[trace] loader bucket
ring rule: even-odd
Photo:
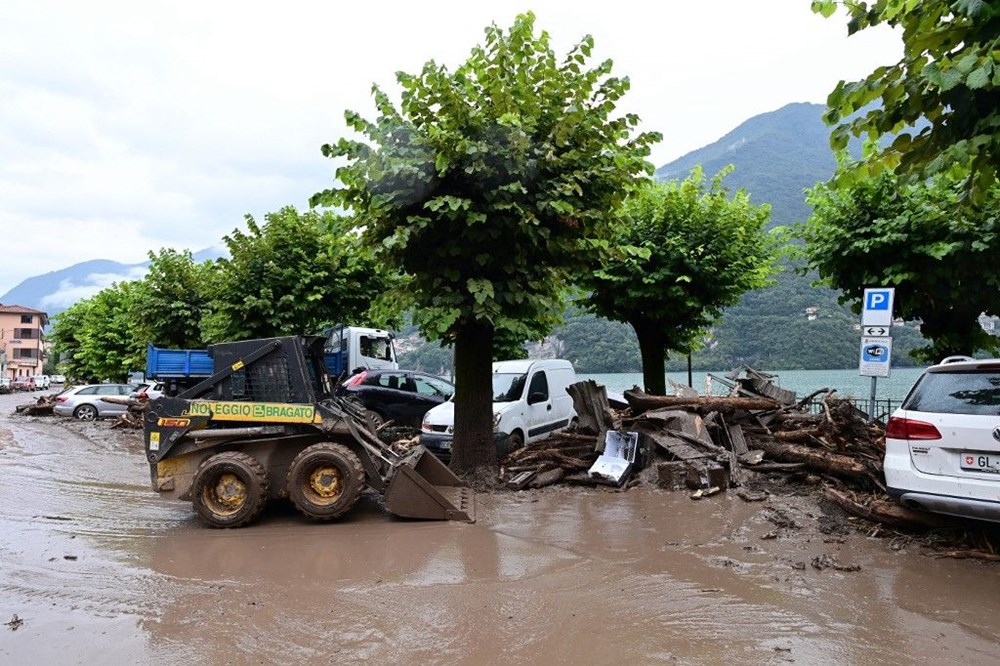
[[[384,494],[385,507],[391,513],[399,517],[437,520],[455,520],[475,522],[475,493],[430,452],[420,445],[396,466]]]

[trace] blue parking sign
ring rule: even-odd
[[[864,294],[861,326],[882,326],[887,327],[891,326],[894,296],[894,288],[865,288]]]

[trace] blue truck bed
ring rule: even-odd
[[[214,365],[207,349],[172,349],[158,348],[149,343],[147,351],[146,377],[159,380],[172,379],[182,379],[196,377],[207,377],[213,374]]]

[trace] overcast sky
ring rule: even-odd
[[[617,75],[629,75],[633,86],[620,108],[640,114],[644,129],[662,132],[664,139],[652,152],[657,167],[721,137],[747,118],[795,102],[822,102],[839,79],[857,80],[879,65],[897,61],[900,38],[886,31],[847,37],[844,16],[825,19],[811,13],[808,0],[616,1],[365,2],[309,1],[283,2],[135,2],[4,0],[0,11],[0,295],[29,277],[99,257],[128,263],[144,261],[147,251],[164,247],[197,250],[216,245],[250,213],[258,218],[289,203],[304,208],[311,194],[332,184],[333,165],[318,152],[321,144],[335,140],[344,130],[343,111],[350,108],[372,118],[371,83],[393,90],[395,71],[417,72],[428,58],[452,66],[462,62],[491,22],[507,28],[517,13],[531,9],[561,54],[588,32],[596,39],[595,59],[613,58]]]

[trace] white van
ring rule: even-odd
[[[548,437],[551,433],[568,427],[576,417],[572,399],[566,388],[577,381],[572,364],[565,360],[513,360],[493,363],[492,378],[494,398],[493,407],[497,432],[509,435],[512,449]],[[420,443],[444,460],[450,459],[454,422],[454,403],[452,399],[428,411],[422,420]]]
[[[37,389],[45,390],[49,389],[51,384],[49,376],[44,374],[34,375],[35,384]]]

